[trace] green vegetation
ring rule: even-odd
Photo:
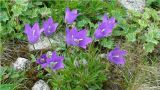
[[[42,79],[46,81],[53,90],[104,90],[108,89],[115,90],[116,87],[119,90],[137,90],[143,88],[143,85],[157,89],[160,84],[160,75],[159,71],[160,59],[160,21],[158,9],[160,5],[160,2],[155,0],[146,0],[147,7],[145,8],[143,13],[132,11],[126,11],[117,0],[83,0],[75,0],[71,1],[65,0],[52,0],[48,1],[42,0],[12,0],[8,1],[2,0],[0,2],[1,7],[0,18],[0,36],[1,40],[0,47],[0,54],[5,55],[5,60],[10,60],[12,56],[11,64],[15,61],[16,55],[10,55],[9,50],[14,54],[28,56],[27,58],[32,61],[32,66],[30,70],[26,71],[16,71],[10,68],[7,61],[1,64],[0,71],[0,82],[1,80],[0,90],[26,90],[30,89],[37,80]],[[52,16],[53,20],[59,23],[57,30],[50,38],[54,39],[50,52],[56,50],[61,55],[65,57],[64,62],[65,68],[56,72],[48,71],[45,70],[35,63],[36,59],[43,53],[46,53],[46,50],[42,50],[30,52],[27,49],[26,43],[27,39],[24,33],[24,26],[27,22],[32,25],[36,22],[39,22],[42,27],[42,21],[48,18],[50,16]],[[86,50],[77,47],[67,46],[66,48],[66,43],[64,42],[65,32],[66,28],[64,20],[65,10],[67,6],[71,9],[77,9],[80,14],[76,20],[73,25],[80,29],[86,28],[88,31],[88,36],[93,37],[93,43],[89,45]],[[118,25],[114,29],[112,35],[108,37],[98,40],[94,40],[94,32],[98,26],[98,22],[102,20],[101,18],[104,14],[108,14],[109,17],[115,17]],[[125,66],[120,66],[112,64],[105,58],[99,57],[104,53],[106,54],[118,44],[123,49],[127,51],[126,62]],[[25,42],[24,47],[22,45],[24,52],[13,50],[12,51],[9,43],[14,44],[14,48],[17,47],[21,47],[19,42]]]

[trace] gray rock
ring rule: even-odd
[[[16,58],[18,59],[14,62],[16,63],[13,63],[13,68],[17,70],[25,70],[30,68],[30,66],[31,62],[27,59],[19,57],[20,58]]]
[[[52,34],[54,35],[50,37],[42,36],[41,36],[40,40],[36,43],[32,45],[33,44],[30,44],[28,45],[29,49],[29,51],[42,50],[44,49],[45,50],[49,49],[54,48],[54,50],[59,50],[64,49],[65,45],[65,35],[62,33],[54,33],[56,34]]]
[[[50,90],[49,86],[46,84],[48,83],[46,83],[42,80],[40,80],[36,82],[32,88],[32,90]]]
[[[107,54],[103,54],[105,53],[98,55],[102,58],[107,58]]]
[[[54,48],[54,50],[58,51],[59,50],[63,50],[64,49],[66,44],[65,41],[65,34],[63,33],[59,33],[61,32],[54,34],[52,38],[49,39],[52,44],[52,48]]]
[[[46,54],[48,58],[51,58],[52,54],[51,50],[50,52],[49,50]]]
[[[135,11],[142,12],[145,6],[145,0],[118,0],[126,9]]]
[[[30,44],[28,45],[29,49],[29,51],[39,50],[46,49],[50,49],[51,48],[51,44],[48,38],[43,36],[41,36],[40,40],[36,43],[32,45],[33,44]]]

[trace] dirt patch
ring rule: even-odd
[[[18,57],[28,58],[29,54],[28,55],[29,50],[28,52],[27,42],[23,41],[9,41],[5,44],[4,49],[4,53],[3,51],[0,61],[1,59],[1,66],[10,66],[12,62],[13,63]]]

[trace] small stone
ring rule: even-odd
[[[49,50],[46,54],[48,58],[51,58],[52,54],[51,50],[50,52]]]
[[[30,68],[30,66],[31,62],[27,59],[19,57],[20,58],[16,58],[18,59],[14,62],[16,63],[13,63],[13,68],[17,70],[25,70]]]
[[[107,58],[107,54],[103,54],[105,53],[98,55],[102,58]]]
[[[40,40],[36,43],[32,45],[33,44],[30,44],[28,45],[29,49],[29,51],[40,50],[46,49],[50,49],[51,47],[51,43],[47,37],[41,36]]]
[[[52,48],[54,48],[54,50],[59,51],[59,50],[63,50],[64,49],[66,44],[65,41],[65,37],[64,33],[58,33],[54,34],[52,38],[49,39],[52,44]]]
[[[135,11],[142,12],[145,6],[145,0],[118,0],[126,9]]]
[[[50,90],[49,86],[46,84],[48,83],[46,83],[42,80],[40,80],[36,82],[32,88],[32,90]]]

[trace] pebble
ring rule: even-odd
[[[13,64],[13,68],[17,70],[25,70],[30,68],[30,66],[31,62],[27,59],[26,58],[18,57],[17,59]]]
[[[50,89],[46,82],[42,80],[40,80],[36,82],[32,88],[32,90],[50,90]]]
[[[145,0],[118,0],[126,9],[135,11],[142,12],[144,10],[145,4]]]

